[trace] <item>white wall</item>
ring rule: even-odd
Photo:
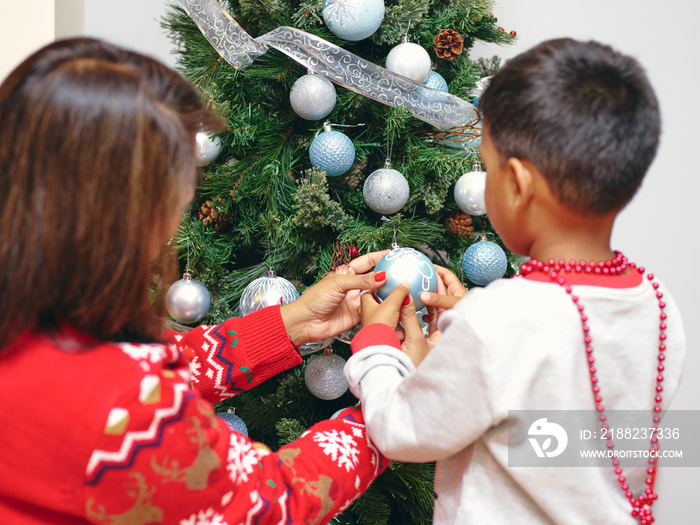
[[[700,16],[700,3],[675,0],[662,4],[651,0],[589,0],[585,2],[556,0],[497,0],[495,14],[506,31],[516,30],[519,39],[514,46],[476,45],[472,57],[498,55],[508,58],[546,39],[564,36],[599,40],[637,58],[645,66],[659,97],[663,116],[663,134],[659,153],[638,196],[620,216],[613,236],[614,248],[624,251],[630,258],[658,274],[673,293],[682,310],[687,332],[689,353],[683,384],[671,407],[677,410],[700,410],[700,356],[696,351],[700,342],[700,323],[696,323],[699,314],[700,282],[695,264],[699,261],[698,237],[700,226],[700,174],[695,166],[695,148],[700,147],[700,116],[698,58],[700,47],[696,26]],[[171,65],[177,60],[157,21],[165,12],[165,0],[124,0],[108,2],[101,0],[56,0],[58,8],[78,13],[80,6],[69,4],[83,1],[85,34],[102,38],[149,54]],[[4,78],[11,65],[18,62],[32,50],[53,38],[53,2],[45,0],[32,1],[32,16],[29,21],[18,3],[0,0],[0,78]],[[700,468],[661,468],[658,484],[660,499],[655,507],[658,523],[694,524],[695,503],[690,488],[697,484]]]

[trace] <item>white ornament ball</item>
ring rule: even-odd
[[[299,78],[293,85],[290,92],[290,102],[293,109],[299,116],[307,120],[319,120],[324,118],[330,114],[334,108],[336,103],[336,91],[332,82],[320,74],[308,74]]]
[[[382,168],[371,173],[364,183],[363,190],[364,199],[368,206],[374,211],[381,214],[392,214],[401,210],[406,203],[409,197],[409,185],[407,180],[399,171],[389,168]]]
[[[181,323],[189,324],[198,321],[204,317],[208,311],[211,303],[211,299],[210,294],[205,285],[199,281],[191,278],[190,274],[185,274],[183,278],[173,283],[167,291],[165,300],[167,309],[172,318]]]
[[[305,383],[310,392],[315,396],[324,400],[331,400],[336,399],[344,394],[348,388],[348,384],[343,371],[346,361],[341,357],[333,353],[318,355],[310,359],[305,371]]]
[[[457,204],[462,211],[470,215],[477,216],[486,214],[485,201],[486,172],[482,171],[472,171],[464,174],[460,177],[455,185],[454,192],[454,197]]]
[[[387,271],[387,278],[386,283],[374,292],[380,300],[386,299],[395,288],[402,282],[408,282],[410,286],[410,294],[415,304],[416,310],[421,310],[426,306],[420,299],[420,294],[425,291],[433,293],[437,291],[438,277],[435,267],[428,257],[413,248],[401,247],[392,250],[379,260],[375,268],[375,272]]]
[[[294,285],[284,278],[276,276],[274,272],[270,271],[268,275],[254,280],[245,288],[240,300],[240,307],[241,315],[245,316],[260,309],[270,306],[287,304],[297,299],[299,294]]]
[[[209,164],[217,158],[221,149],[221,142],[218,136],[214,136],[203,132],[198,132],[196,135],[196,140],[195,153],[197,161],[197,165],[201,167]]]
[[[445,92],[448,92],[448,85],[444,77],[435,71],[430,71],[428,77],[423,81],[423,85],[430,88]]]
[[[419,45],[411,42],[404,42],[392,48],[386,59],[386,69],[392,72],[410,79],[418,83],[422,83],[428,76],[431,70],[431,60],[427,51]]]
[[[339,37],[349,41],[357,41],[362,40],[374,34],[381,24],[384,16],[385,8],[383,0],[324,0],[322,13],[324,21],[330,31]]]

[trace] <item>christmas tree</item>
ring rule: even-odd
[[[203,178],[192,211],[184,218],[177,238],[183,265],[211,294],[211,307],[201,323],[214,324],[264,305],[264,287],[291,283],[291,290],[282,291],[283,301],[289,301],[334,268],[363,253],[387,249],[395,245],[414,248],[456,273],[468,287],[485,284],[494,278],[515,273],[519,260],[502,247],[483,210],[483,180],[478,153],[480,126],[474,108],[484,84],[499,66],[499,59],[472,61],[467,54],[476,39],[507,44],[516,35],[497,26],[490,0],[233,0],[220,2],[174,0],[162,24],[179,48],[178,70],[198,87],[209,106],[226,120],[226,128],[215,136],[198,136]],[[221,412],[233,409],[253,438],[275,448],[298,437],[308,426],[355,402],[338,371],[349,354],[352,331],[335,339],[302,346],[305,364],[237,396],[216,408]],[[433,502],[433,466],[395,462],[353,506],[335,519],[335,523],[431,523]],[[386,96],[385,85],[399,86]]]

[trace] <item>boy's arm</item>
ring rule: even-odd
[[[166,332],[165,337],[167,342],[176,346],[185,358],[189,360],[192,377],[192,386],[209,402],[216,403],[251,388],[276,375],[302,362],[299,352],[291,343],[281,317],[279,306],[271,306],[252,313],[244,317],[230,319],[221,324],[209,326],[202,325],[186,333]]]
[[[471,445],[493,424],[492,412],[488,398],[488,388],[476,341],[468,330],[448,330],[452,314],[451,310],[444,314],[441,328],[448,331],[417,369],[400,349],[399,341],[392,328],[380,323],[368,325],[359,332],[352,342],[353,355],[348,361],[345,372],[351,390],[360,400],[369,435],[380,451],[391,459],[414,462],[427,462],[443,459]]]

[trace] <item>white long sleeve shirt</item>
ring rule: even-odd
[[[409,462],[436,462],[434,524],[546,524],[634,523],[630,506],[611,467],[508,467],[508,410],[595,410],[580,313],[560,285],[523,278],[497,280],[483,289],[474,289],[440,319],[441,340],[417,369],[400,349],[397,337],[384,325],[368,325],[353,339],[353,353],[344,370],[352,391],[360,400],[372,442],[389,458]],[[647,410],[651,424],[658,364],[660,311],[655,289],[636,272],[625,276],[592,278],[574,287],[587,316],[605,410]],[[678,387],[687,348],[680,313],[662,284],[666,306],[667,344],[661,408],[665,410]],[[644,489],[645,467],[631,467],[623,470],[633,493]]]

